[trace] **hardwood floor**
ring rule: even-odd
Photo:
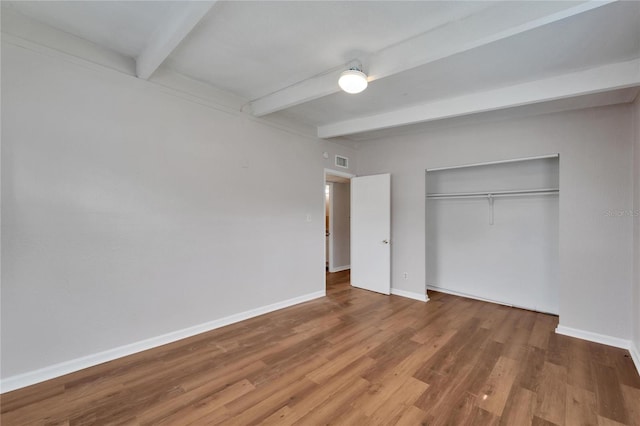
[[[385,296],[349,287],[347,273],[329,274],[328,297],[276,312],[0,396],[2,425],[160,424],[165,425],[207,424],[348,425],[392,424],[411,425],[640,425],[640,380],[627,351],[554,334],[557,317],[431,292],[428,304],[394,296]]]

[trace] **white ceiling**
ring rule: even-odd
[[[640,50],[640,8],[621,3],[595,10],[455,55],[375,81],[359,97],[340,92],[291,108],[292,115],[302,120],[309,120],[310,124],[319,125],[343,120],[347,117],[366,115],[459,95],[495,88],[625,60],[637,57]]]
[[[258,98],[320,73],[424,32],[450,21],[461,18],[490,6],[491,2],[448,2],[342,1],[237,1],[216,3],[212,10],[169,57],[167,64],[177,71],[218,87],[223,82],[224,88],[251,100]]]
[[[155,31],[160,30],[170,21],[173,16],[186,6],[186,2],[174,1],[16,1],[2,0],[2,6],[19,12],[36,20],[98,44],[130,57],[136,57],[141,53],[151,40]]]
[[[347,136],[355,140],[391,133],[388,129],[440,119],[445,115],[433,112],[442,100],[454,99],[447,118],[531,104],[549,105],[550,110],[561,104],[568,108],[586,107],[633,99],[640,84],[640,66],[628,61],[640,59],[640,2],[578,1],[466,1],[153,1],[2,1],[3,32],[25,25],[24,17],[80,38],[137,62],[137,76],[154,80],[161,71],[170,71],[250,101],[254,115],[272,119],[285,117],[317,127],[321,136]],[[356,59],[370,76],[370,87],[359,95],[349,95],[338,91],[336,76]],[[23,19],[19,24],[5,25],[14,15]],[[21,37],[35,37],[36,31],[18,31]],[[521,84],[540,81],[540,90]],[[556,102],[574,96],[579,102]],[[617,96],[597,96],[610,91]],[[562,82],[576,82],[575,87]],[[65,46],[54,47],[65,52]]]

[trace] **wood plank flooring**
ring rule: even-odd
[[[137,424],[170,425],[248,424],[309,425],[640,425],[640,380],[627,351],[554,334],[558,317],[432,292],[428,304],[394,296],[385,296],[349,287],[347,272],[328,275],[328,296],[115,361],[0,396],[2,425],[76,425]]]

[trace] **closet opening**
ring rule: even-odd
[[[439,291],[547,313],[558,314],[559,200],[559,154],[549,156],[431,169],[426,169],[426,266],[427,290]]]

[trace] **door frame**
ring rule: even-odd
[[[331,272],[334,270],[333,253],[333,246],[334,244],[333,237],[333,185],[334,184],[330,183],[329,208],[329,235],[328,239],[329,243],[328,250],[329,257],[328,266],[328,271]],[[354,174],[345,172],[327,168],[324,169],[323,194],[325,194],[324,189],[327,184],[327,175],[331,175],[351,179],[357,176]],[[327,237],[323,240],[325,245],[324,249],[324,253],[327,253]],[[324,198],[326,201],[326,196]]]
[[[328,223],[326,223],[328,235],[325,239],[325,251],[327,258],[327,268],[328,272],[333,272],[333,255],[332,257],[333,249],[333,186],[333,182],[325,182],[325,186],[329,188],[327,205],[326,207],[328,219]]]

